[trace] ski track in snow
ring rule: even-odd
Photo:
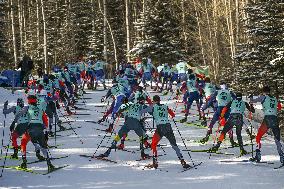
[[[160,144],[166,144],[163,148],[166,154],[158,159],[160,169],[169,171],[168,172],[156,170],[142,170],[145,165],[151,163],[151,160],[141,161],[134,161],[140,158],[140,152],[132,153],[121,151],[112,151],[109,159],[117,161],[117,164],[94,159],[90,161],[86,158],[78,156],[81,154],[92,155],[103,138],[104,133],[93,128],[105,129],[105,126],[83,121],[84,120],[99,120],[102,116],[101,112],[105,110],[105,107],[94,107],[98,105],[104,105],[100,101],[101,97],[105,95],[106,91],[86,91],[90,93],[83,96],[93,99],[86,99],[86,105],[77,105],[79,107],[86,108],[90,110],[81,110],[77,112],[88,113],[92,115],[77,115],[66,118],[70,120],[77,120],[77,122],[71,122],[72,127],[76,127],[81,126],[76,131],[82,140],[82,144],[77,136],[70,130],[58,133],[66,137],[57,137],[57,144],[63,144],[56,149],[50,149],[52,156],[55,157],[66,155],[70,156],[68,158],[53,160],[53,165],[58,166],[67,164],[71,165],[65,168],[44,176],[10,169],[5,169],[3,176],[0,180],[0,188],[81,188],[117,188],[130,189],[149,188],[162,189],[175,187],[181,189],[203,189],[207,188],[214,189],[237,189],[241,188],[254,189],[261,189],[272,188],[277,189],[284,188],[284,168],[275,171],[272,167],[276,167],[280,164],[274,141],[270,136],[263,140],[262,147],[262,160],[267,161],[274,162],[274,165],[254,165],[247,163],[238,163],[240,162],[227,163],[219,162],[222,160],[238,160],[250,158],[250,155],[240,158],[236,158],[239,154],[239,148],[220,150],[222,152],[234,153],[234,156],[202,153],[190,153],[195,163],[204,162],[196,169],[192,169],[182,173],[179,173],[182,169],[180,164],[174,152],[165,138],[161,140]],[[178,122],[178,127],[186,141],[187,147],[192,150],[201,149],[209,149],[213,144],[212,138],[206,145],[202,145],[193,141],[205,137],[206,129],[192,126],[187,126]],[[20,92],[13,96],[10,92],[0,88],[0,109],[2,110],[4,102],[9,99],[9,103],[15,103],[18,96],[22,96]],[[9,142],[9,127],[14,117],[11,113],[6,119],[4,146]],[[46,171],[46,162],[41,162],[28,165],[29,168],[38,171]],[[27,149],[29,153],[27,158],[28,162],[36,160],[33,144],[29,143]],[[126,141],[126,149],[132,151],[140,148],[138,142]],[[186,150],[173,122],[172,125],[179,146],[182,150]],[[170,93],[166,96],[162,96],[163,100],[167,102],[175,110],[175,101],[169,101]],[[7,159],[6,165],[14,166],[19,165],[21,161]],[[2,135],[4,120],[2,112],[0,115],[0,135],[2,140]],[[180,104],[176,111],[178,120],[182,117]],[[129,134],[129,138],[134,139],[139,139],[132,130]],[[249,143],[249,139],[244,130],[243,135],[244,143]],[[102,145],[106,146],[110,145],[112,138],[106,143],[109,137],[106,137]],[[183,151],[184,159],[190,163],[190,159],[186,151]],[[98,155],[106,150],[106,148],[100,148],[95,155]],[[221,147],[229,146],[229,142],[226,140]],[[251,151],[251,146],[245,146],[246,151]],[[163,150],[159,147],[158,154],[164,154]],[[54,139],[50,139],[49,145],[54,145]],[[191,117],[190,120],[195,120],[199,117]],[[192,114],[196,114],[196,110],[191,110]],[[0,165],[3,165],[3,159],[0,159]],[[61,121],[67,121],[62,116]],[[116,132],[121,127],[116,126]],[[145,152],[151,154],[148,148]],[[152,126],[151,118],[148,123]],[[62,125],[69,128],[67,123]],[[77,100],[82,104],[84,100]],[[12,154],[12,150],[9,150],[8,154]],[[152,96],[156,93],[149,93]],[[120,119],[121,126],[123,119]],[[193,109],[197,108],[193,105]]]

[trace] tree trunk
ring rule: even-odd
[[[17,63],[18,59],[17,54],[17,48],[16,41],[15,28],[14,23],[15,25],[14,18],[14,7],[13,0],[10,0],[11,10],[10,15],[11,13],[11,28],[12,32],[13,44],[14,62],[15,69],[17,67]]]
[[[43,26],[43,36],[44,40],[43,44],[44,50],[44,71],[47,75],[48,71],[48,64],[47,60],[48,62],[47,57],[48,59],[47,55],[48,57],[47,52],[47,34],[46,27],[45,12],[44,4],[43,0],[41,0],[41,8],[42,12]]]
[[[207,25],[209,32],[209,37],[210,49],[212,64],[214,77],[215,77],[214,79],[216,80],[217,79],[217,75],[219,75],[218,72],[218,70],[215,63],[214,51],[213,42],[214,42],[211,28],[211,24],[208,11],[207,3],[205,0],[205,8],[207,21]]]
[[[19,3],[22,1],[18,0],[18,20],[19,24],[20,36],[20,47],[19,52],[20,50],[20,55],[22,58],[23,54],[23,29],[22,31],[23,27],[23,23],[22,10],[22,3]]]
[[[199,15],[197,11],[197,8],[195,0],[193,0],[194,7],[195,13],[196,18],[198,26],[199,39],[200,41],[201,52],[203,59],[203,64],[206,65],[207,65],[205,58],[204,51],[204,47],[202,37],[200,22]]]
[[[126,16],[126,32],[127,36],[126,40],[127,44],[127,61],[130,62],[130,57],[129,53],[130,49],[130,35],[129,20],[129,1],[127,0],[125,0]]]
[[[107,27],[107,13],[106,0],[103,0],[103,28],[104,44],[104,59],[107,63],[108,60],[107,51],[107,29],[106,31]],[[99,0],[99,4],[100,2],[100,0]]]

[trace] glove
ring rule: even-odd
[[[12,132],[14,130],[15,126],[15,121],[13,121],[10,126],[10,132]]]
[[[57,101],[56,106],[57,107],[55,108],[60,109],[60,105]]]
[[[249,94],[248,97],[249,98],[253,98],[253,94]]]

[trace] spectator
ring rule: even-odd
[[[21,86],[27,86],[28,80],[28,78],[34,68],[33,62],[29,56],[25,55],[24,56],[23,58],[20,62],[18,66],[18,68],[21,68],[20,77]]]

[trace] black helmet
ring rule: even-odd
[[[21,107],[24,107],[24,100],[22,98],[18,98],[17,101],[17,105]]]
[[[140,95],[137,99],[137,102],[140,103],[144,103],[145,99],[143,96],[144,95]]]
[[[160,96],[156,95],[153,97],[153,101],[156,102],[160,102]]]
[[[236,94],[236,98],[237,100],[241,100],[242,98],[242,93],[238,92]]]

